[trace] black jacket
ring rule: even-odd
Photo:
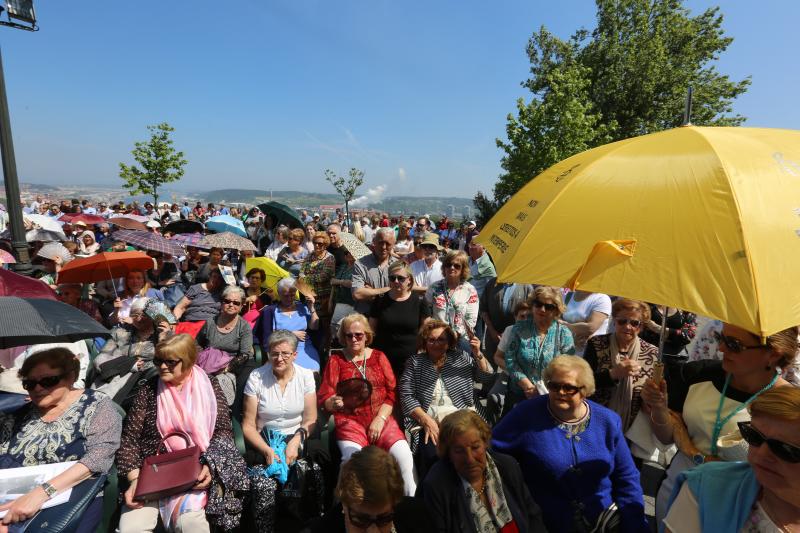
[[[450,461],[442,458],[433,466],[422,484],[418,486],[417,495],[425,501],[432,519],[429,531],[439,533],[476,533],[476,529],[463,488],[462,482]],[[540,508],[532,498],[523,480],[521,470],[515,459],[505,454],[489,451],[500,474],[507,504],[520,532],[533,533],[546,532]]]

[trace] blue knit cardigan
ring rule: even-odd
[[[644,502],[639,476],[621,428],[621,420],[616,413],[596,403],[587,400],[591,411],[588,427],[576,438],[568,439],[548,411],[548,396],[544,395],[520,402],[493,430],[492,446],[494,450],[514,456],[520,464],[527,485],[534,499],[542,509],[546,527],[549,531],[574,532],[582,518],[593,524],[602,511],[615,502],[620,512],[622,532],[646,532],[648,528],[644,513]]]

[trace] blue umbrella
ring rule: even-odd
[[[219,233],[228,231],[244,237],[248,237],[243,224],[241,220],[228,215],[220,215],[206,220],[206,228],[212,231],[219,232]]]

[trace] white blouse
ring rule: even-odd
[[[276,378],[273,373],[271,364],[267,363],[261,367],[253,370],[249,377],[244,390],[245,395],[256,397],[258,402],[256,421],[256,427],[260,432],[265,425],[268,429],[276,429],[286,435],[291,435],[300,427],[305,403],[305,394],[315,393],[315,383],[312,371],[293,364],[293,375],[282,392]]]

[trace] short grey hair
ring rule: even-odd
[[[297,351],[298,340],[295,334],[288,330],[282,329],[276,329],[270,335],[267,344],[269,349],[272,349],[273,347],[283,343],[288,343],[292,347],[292,351]]]
[[[243,289],[238,286],[228,285],[222,292],[222,298],[226,298],[234,294],[238,296],[240,301],[243,301],[245,298],[245,293]]]
[[[296,280],[292,277],[285,277],[277,282],[276,289],[278,293],[279,293],[287,289],[291,289],[296,288]]]
[[[380,227],[375,233],[373,240],[377,240],[379,237],[383,237],[385,240],[389,240],[393,241],[396,239],[395,234],[393,228],[385,227]]]
[[[334,223],[336,222],[329,224],[326,229],[330,229],[331,227],[335,227],[341,231],[342,229],[341,225],[338,223]]]
[[[543,372],[542,377],[545,383],[549,382],[556,371],[575,371],[577,375],[577,379],[578,385],[583,387],[583,394],[585,398],[593,395],[595,391],[595,384],[594,373],[588,362],[581,357],[572,355],[561,354],[553,358]]]

